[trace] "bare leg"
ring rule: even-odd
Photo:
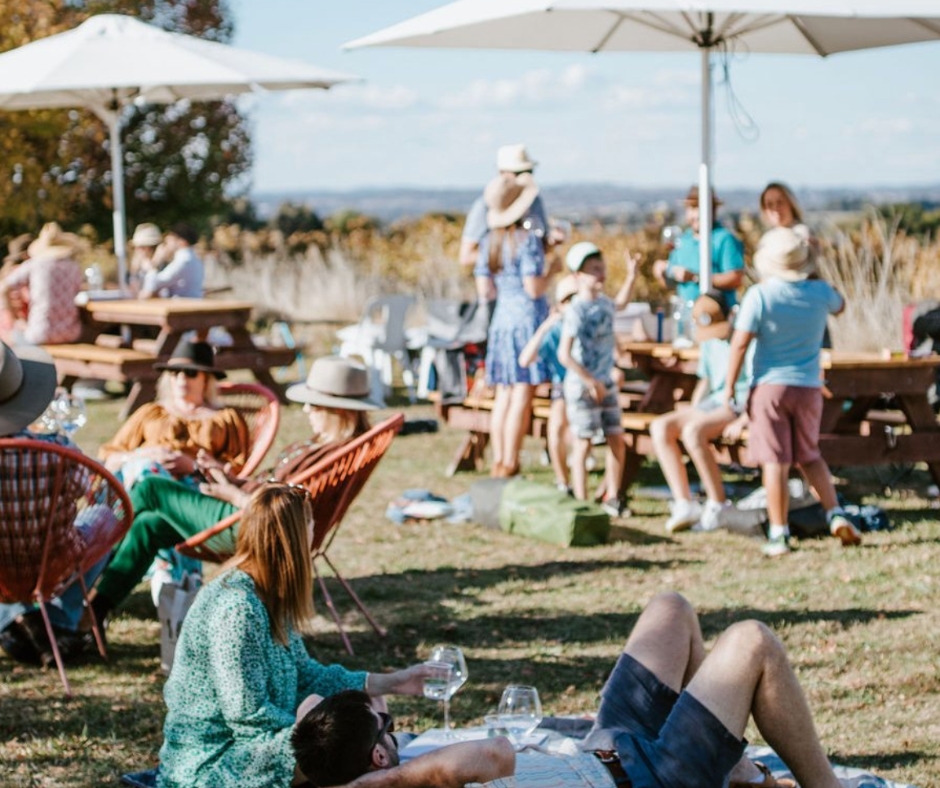
[[[607,450],[605,464],[605,489],[604,500],[616,497],[621,486],[623,475],[626,447],[622,434],[607,435]]]
[[[733,625],[722,635],[689,684],[688,691],[714,714],[733,735],[741,738],[751,714],[763,737],[785,762],[803,788],[839,788],[840,784],[833,772],[816,733],[810,710],[798,680],[788,660],[783,645],[765,625],[755,621],[747,621]]]
[[[670,490],[675,500],[691,500],[691,491],[687,472],[679,443],[680,434],[688,416],[688,411],[674,411],[658,417],[650,423],[650,434],[655,454]]]
[[[503,428],[503,464],[514,471],[519,465],[519,454],[523,439],[528,431],[534,387],[527,384],[515,384],[511,388],[508,410]]]
[[[721,503],[727,499],[718,465],[710,445],[712,441],[721,436],[722,430],[736,417],[730,409],[723,407],[710,412],[694,411],[682,428],[681,435],[682,443],[693,462],[709,499]]]
[[[577,438],[573,444],[572,457],[573,459],[571,471],[572,485],[575,497],[581,500],[587,500],[587,481],[586,460],[591,448],[591,442],[589,438]]]
[[[547,428],[548,434],[547,438],[549,455],[556,481],[567,486],[569,478],[567,463],[568,445],[568,428],[565,404],[563,397],[551,401]]]
[[[807,481],[813,489],[824,508],[828,511],[838,505],[838,501],[829,467],[824,459],[820,458],[813,462],[801,464],[800,469]]]
[[[490,433],[490,442],[492,449],[492,467],[495,471],[498,466],[505,465],[507,461],[507,456],[504,435],[507,416],[510,402],[511,390],[509,386],[499,385],[496,389],[493,408],[491,412]]]
[[[762,479],[767,495],[768,517],[771,525],[785,525],[788,521],[789,492],[788,481],[790,465],[783,463],[765,463],[762,468]]]

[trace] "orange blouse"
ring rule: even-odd
[[[100,447],[98,456],[102,459],[115,452],[129,452],[142,447],[161,447],[181,452],[195,459],[199,450],[204,449],[219,461],[231,463],[236,472],[245,464],[250,451],[250,442],[248,426],[238,411],[231,408],[224,408],[205,418],[188,418],[170,413],[164,406],[158,403],[148,403],[137,409],[122,426],[112,440]]]

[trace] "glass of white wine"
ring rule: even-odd
[[[62,389],[53,402],[53,411],[58,422],[59,428],[71,439],[77,431],[87,423],[87,415],[85,403],[82,397]]]
[[[543,718],[541,705],[537,689],[533,686],[523,685],[510,685],[504,690],[498,709],[498,719],[500,724],[508,733],[511,740],[518,746],[522,744],[527,736],[533,732],[541,722]]]
[[[431,668],[431,673],[424,681],[424,696],[430,699],[442,701],[444,712],[444,728],[446,734],[450,729],[449,704],[450,698],[466,683],[468,676],[467,666],[463,653],[459,647],[448,645],[436,646],[425,665]]]

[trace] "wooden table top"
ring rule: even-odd
[[[95,318],[105,315],[117,315],[131,317],[137,315],[158,316],[196,314],[215,314],[236,311],[250,310],[255,306],[250,302],[245,301],[196,298],[157,298],[153,299],[122,299],[90,301],[82,308]]]

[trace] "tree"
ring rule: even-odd
[[[164,227],[182,219],[198,226],[207,224],[210,217],[224,211],[229,197],[244,189],[252,159],[248,126],[232,102],[219,101],[165,106],[144,105],[126,108],[122,126],[124,149],[126,209],[131,231],[138,222],[153,221]],[[107,129],[89,110],[76,109],[27,112],[0,112],[0,236],[35,230],[44,222],[54,220],[69,228],[92,227],[103,239],[112,237],[112,208],[110,160]],[[102,13],[127,13],[156,26],[225,43],[231,38],[233,28],[226,0],[0,0],[0,52],[75,27],[91,15]]]

